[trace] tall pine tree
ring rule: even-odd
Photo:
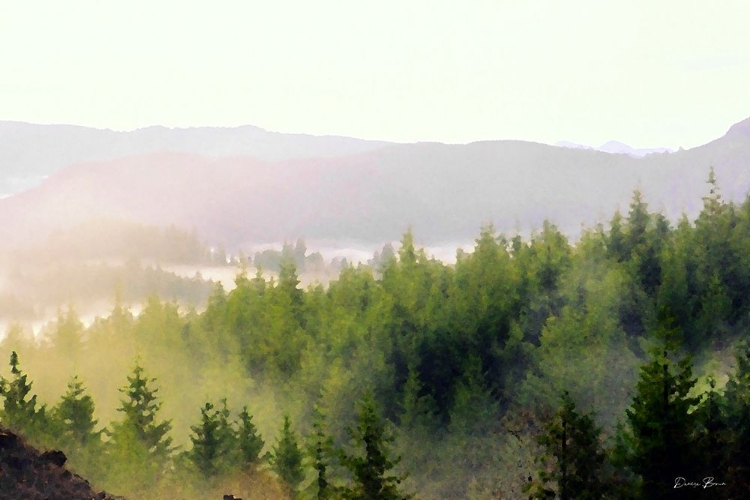
[[[122,435],[132,433],[146,451],[150,458],[157,459],[166,459],[173,450],[171,446],[172,438],[168,436],[171,429],[171,421],[158,421],[157,416],[162,404],[157,399],[158,388],[154,388],[150,386],[156,382],[156,378],[149,378],[144,375],[144,369],[137,363],[132,374],[127,377],[128,384],[119,390],[127,397],[121,400],[121,405],[118,411],[124,414],[123,420],[113,425],[113,440],[116,444]]]
[[[265,444],[264,441],[258,433],[257,429],[248,410],[246,405],[240,413],[237,420],[238,427],[236,436],[239,458],[239,463],[242,469],[256,465],[259,461],[260,454]]]
[[[620,437],[618,455],[621,462],[642,479],[639,498],[650,499],[665,498],[674,491],[675,482],[679,476],[693,481],[696,474],[700,474],[698,457],[695,456],[697,434],[696,415],[689,410],[698,405],[700,398],[689,395],[696,382],[692,375],[692,360],[687,356],[675,364],[666,348],[662,352],[654,351],[650,361],[642,367],[632,404],[626,412],[628,426]]]
[[[582,415],[577,412],[575,404],[566,390],[561,396],[561,405],[553,420],[546,425],[545,432],[538,439],[539,444],[546,450],[546,454],[538,460],[542,468],[539,472],[539,481],[530,484],[527,491],[532,499],[559,498],[563,500],[600,500],[606,491],[603,475],[605,456],[600,443],[600,432],[590,415]]]
[[[285,414],[281,433],[276,445],[273,447],[270,462],[273,469],[287,487],[292,497],[296,497],[298,487],[304,478],[303,462],[303,454],[298,444],[298,440],[295,434],[291,429],[291,424],[289,416]]]
[[[187,454],[188,459],[207,479],[215,476],[220,472],[223,464],[221,460],[227,457],[227,449],[230,444],[225,438],[226,433],[221,431],[222,419],[219,411],[208,401],[201,410],[201,423],[190,427],[193,433],[190,437],[193,447]]]
[[[364,397],[360,404],[357,428],[349,430],[354,445],[363,449],[353,453],[340,452],[341,462],[352,473],[355,483],[344,491],[344,497],[349,500],[405,500],[412,497],[399,491],[399,486],[406,476],[401,475],[394,475],[393,470],[400,461],[400,457],[390,458],[389,446],[394,440],[393,436],[389,434],[386,428],[386,421],[380,416],[372,395],[369,391]]]
[[[98,440],[101,433],[94,431],[98,421],[93,418],[95,406],[93,399],[86,391],[82,381],[75,375],[68,383],[67,390],[53,411],[53,419],[61,426],[61,432],[59,438],[61,445],[69,447],[85,447],[89,442]]]
[[[37,439],[44,433],[46,426],[46,406],[37,406],[37,396],[31,393],[33,383],[28,381],[28,375],[21,371],[19,359],[16,351],[11,351],[10,362],[12,378],[8,379],[0,376],[0,393],[3,397],[3,406],[0,418],[2,425],[16,432],[24,433],[27,438]]]

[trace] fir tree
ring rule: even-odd
[[[750,494],[750,346],[741,343],[736,356],[736,367],[735,372],[726,384],[724,396],[725,400],[724,416],[726,424],[726,460],[727,482],[729,486],[728,491],[735,498],[748,498]]]
[[[333,439],[325,433],[324,426],[324,417],[319,407],[316,405],[314,412],[312,425],[313,429],[310,445],[310,456],[312,460],[312,464],[316,475],[315,480],[311,486],[314,490],[314,498],[317,500],[327,500],[334,497],[335,487],[331,484],[329,476],[330,458],[333,454]]]
[[[344,497],[349,500],[404,500],[412,497],[399,492],[399,485],[406,477],[393,475],[392,471],[400,461],[400,457],[390,459],[388,447],[395,439],[386,431],[386,422],[379,414],[371,393],[367,393],[361,402],[356,430],[349,430],[355,446],[364,448],[364,453],[348,454],[342,451],[340,455],[342,464],[354,475],[354,485],[344,491]]]
[[[193,446],[187,455],[191,463],[207,478],[212,477],[216,472],[217,467],[216,462],[222,443],[220,442],[218,430],[219,424],[216,412],[212,403],[207,402],[201,410],[201,423],[196,426],[190,426],[193,433],[190,437]]]
[[[264,445],[263,441],[259,435],[250,415],[245,406],[235,422],[230,422],[229,418],[231,413],[228,409],[226,399],[222,399],[222,408],[217,408],[211,403],[207,402],[201,410],[201,423],[191,427],[193,434],[190,438],[194,447],[184,455],[207,478],[217,476],[234,469],[244,469],[259,462],[259,455]]]
[[[84,326],[71,304],[65,314],[60,308],[57,312],[57,319],[54,330],[52,332],[52,340],[58,352],[64,355],[75,364],[82,353]]]
[[[243,468],[257,464],[259,461],[259,457],[265,443],[258,433],[255,425],[252,421],[253,416],[249,414],[247,406],[244,406],[237,419],[238,429],[236,438],[240,462]]]
[[[124,413],[124,420],[114,425],[113,438],[116,444],[120,435],[129,431],[134,434],[136,439],[142,444],[148,455],[154,458],[166,459],[173,450],[171,446],[172,438],[168,436],[171,429],[171,421],[157,421],[157,416],[162,404],[156,400],[158,389],[149,386],[157,381],[154,377],[150,379],[145,376],[142,367],[137,363],[131,375],[127,377],[128,384],[119,390],[127,397],[121,401],[121,405],[118,411]]]
[[[436,405],[433,397],[429,394],[422,395],[424,388],[420,379],[418,370],[415,363],[412,362],[408,364],[408,375],[403,388],[402,405],[401,403],[402,411],[400,421],[401,426],[409,430],[410,433],[420,430],[427,431],[435,422],[435,415],[437,411]]]
[[[99,439],[100,432],[95,432],[94,429],[98,421],[93,418],[95,405],[92,397],[86,391],[82,381],[75,375],[68,383],[66,394],[62,396],[61,400],[55,408],[53,415],[61,427],[61,433],[59,437],[60,443],[67,446],[82,447],[87,445],[90,441]]]
[[[605,461],[605,455],[599,443],[600,432],[591,416],[579,414],[569,394],[566,390],[561,397],[561,406],[553,420],[546,425],[545,433],[538,438],[538,442],[548,453],[537,461],[543,466],[539,473],[539,482],[530,484],[527,488],[527,492],[531,493],[530,498],[539,499],[558,497],[563,500],[597,500],[603,497],[605,489],[602,472]]]
[[[700,478],[709,477],[714,477],[718,480],[726,480],[727,460],[731,444],[731,438],[724,413],[725,402],[726,398],[716,390],[716,381],[709,376],[708,382],[709,388],[704,395],[700,406],[694,413],[697,420],[696,453],[700,459]]]
[[[45,417],[45,406],[37,408],[37,396],[31,393],[33,383],[27,380],[28,376],[21,371],[18,355],[15,350],[11,352],[10,361],[12,378],[9,380],[0,376],[0,393],[4,398],[2,412],[0,416],[4,426],[16,432],[23,432],[28,436],[36,436],[43,428]]]
[[[291,428],[291,423],[288,415],[285,415],[282,429],[276,445],[272,449],[272,453],[270,460],[273,469],[288,488],[293,497],[296,496],[297,488],[304,478],[304,473],[302,464],[303,454],[298,445],[297,438]]]
[[[696,381],[692,376],[692,366],[690,357],[686,357],[675,364],[670,358],[668,351],[664,349],[661,353],[655,351],[650,362],[643,366],[631,407],[626,412],[628,428],[620,438],[618,454],[619,460],[642,479],[639,496],[646,499],[666,497],[673,489],[677,477],[689,478],[699,473],[696,453],[696,415],[690,413],[691,407],[697,406],[700,398],[688,396]]]

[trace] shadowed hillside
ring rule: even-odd
[[[24,245],[57,229],[79,224],[94,216],[194,229],[207,240],[233,248],[250,243],[274,242],[304,236],[310,239],[345,239],[373,243],[398,238],[398,232],[411,225],[428,244],[468,240],[479,225],[491,222],[504,231],[537,229],[547,217],[569,234],[578,233],[581,224],[594,225],[618,207],[626,207],[632,190],[639,188],[647,200],[674,220],[684,211],[691,215],[697,213],[708,169],[712,165],[728,199],[739,200],[750,187],[746,158],[750,157],[749,120],[733,126],[725,136],[701,147],[670,154],[654,154],[643,158],[586,150],[567,149],[519,141],[478,142],[466,145],[427,143],[387,146],[374,151],[344,157],[289,160],[275,162],[240,156],[216,159],[185,153],[158,153],[106,162],[79,164],[56,173],[40,187],[0,201],[0,225],[6,244]]]
[[[247,155],[266,160],[280,160],[294,158],[327,157],[346,155],[375,149],[387,143],[332,136],[319,137],[303,134],[285,134],[267,131],[259,127],[247,126],[227,128],[200,127],[184,129],[155,126],[127,132],[121,132],[68,125],[40,125],[16,122],[0,121],[0,195],[16,193],[41,182],[44,177],[72,164],[91,161],[107,161],[129,156],[165,151],[195,153],[213,157]]]

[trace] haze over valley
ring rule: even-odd
[[[51,2],[0,2],[0,336],[0,499],[49,500],[580,500],[750,498],[750,101],[750,3],[742,0],[715,2],[462,2],[219,1]]]
[[[154,127],[133,132],[115,132],[76,127],[2,122],[0,176],[9,186],[21,172],[33,172],[41,183],[0,200],[0,252],[18,257],[6,258],[2,293],[12,298],[4,310],[42,324],[57,308],[75,304],[83,314],[102,314],[108,309],[116,284],[138,275],[131,266],[144,266],[173,285],[140,283],[126,298],[135,305],[150,292],[166,293],[188,305],[202,307],[214,280],[230,290],[242,255],[253,271],[254,254],[303,239],[317,263],[300,269],[304,286],[334,278],[342,262],[367,264],[384,244],[396,244],[409,227],[429,254],[447,262],[455,261],[456,249],[469,250],[480,228],[492,224],[501,233],[530,235],[547,219],[575,240],[584,228],[607,222],[614,210],[626,208],[635,189],[642,191],[645,200],[675,222],[683,214],[694,218],[706,193],[707,170],[712,167],[727,200],[741,201],[750,187],[746,158],[750,157],[750,119],[730,126],[725,135],[697,148],[639,156],[518,141],[488,141],[465,144],[396,144],[347,138],[271,133],[255,127],[176,129]],[[275,272],[276,263],[265,271]]]
[[[54,150],[42,141],[40,148],[30,147],[2,160],[0,174],[6,181],[35,161],[46,178],[42,184],[0,201],[0,227],[5,235],[4,245],[22,246],[39,241],[55,230],[75,227],[95,217],[194,230],[209,243],[234,250],[304,237],[311,240],[354,241],[374,248],[386,241],[397,240],[409,225],[426,246],[471,240],[480,226],[491,223],[504,232],[537,230],[547,218],[571,235],[579,233],[581,223],[591,226],[608,218],[615,208],[626,206],[634,189],[641,189],[646,199],[674,221],[683,211],[690,217],[698,210],[708,170],[712,166],[728,199],[741,200],[750,185],[745,165],[749,120],[731,126],[724,136],[699,147],[672,153],[657,153],[643,157],[555,147],[520,141],[489,141],[460,145],[432,143],[386,144],[351,139],[271,134],[275,139],[254,150],[254,135],[259,129],[200,129],[188,130],[146,129],[143,134],[106,132],[114,144],[129,144],[127,151],[102,148],[115,158],[104,159],[95,150],[99,142],[72,141],[78,149],[71,165],[35,159],[27,152]],[[40,136],[53,143],[68,143],[66,127],[23,125],[28,137]],[[170,137],[191,136],[182,146]],[[105,132],[75,128],[80,134]]]

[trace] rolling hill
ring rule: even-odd
[[[204,127],[182,129],[156,126],[124,132],[67,125],[41,125],[16,122],[0,121],[0,195],[14,194],[39,184],[48,176],[61,169],[74,164],[93,161],[109,161],[125,157],[166,151],[201,154],[213,158],[241,155],[251,155],[260,159],[274,161],[295,158],[326,157],[348,155],[379,148],[386,143],[341,137],[275,133],[253,126],[228,128]]]
[[[709,170],[713,165],[725,198],[742,200],[750,188],[750,118],[731,127],[723,137],[699,147],[674,153],[652,154],[642,158],[590,150],[563,148],[521,141],[488,141],[456,146],[436,143],[394,144],[347,143],[354,151],[336,156],[288,159],[273,158],[270,146],[266,154],[220,156],[197,155],[189,152],[159,152],[108,160],[80,163],[57,171],[39,186],[0,201],[0,227],[5,245],[21,246],[40,240],[55,229],[73,226],[92,218],[107,218],[193,229],[209,241],[235,248],[245,245],[289,240],[302,236],[312,240],[350,240],[375,245],[397,238],[410,225],[423,244],[441,244],[471,240],[483,224],[492,222],[501,231],[532,230],[548,218],[571,235],[580,230],[581,220],[590,225],[610,218],[616,207],[626,211],[634,188],[639,188],[653,208],[663,210],[673,220],[683,211],[693,216],[701,206]]]

